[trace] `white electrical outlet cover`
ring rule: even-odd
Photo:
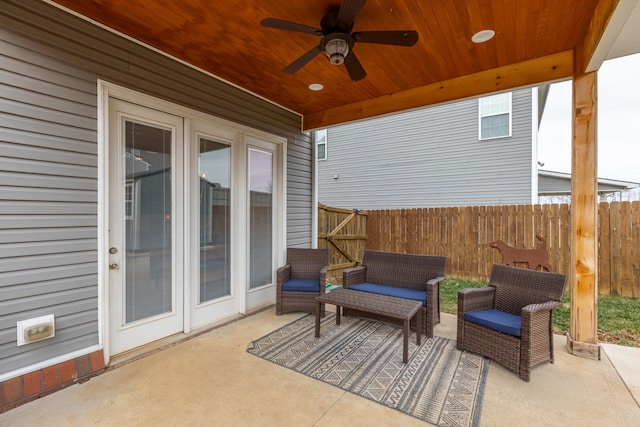
[[[20,346],[45,339],[55,337],[55,325],[54,314],[44,316],[20,321],[17,322],[17,345]]]

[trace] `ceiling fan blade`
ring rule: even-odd
[[[338,13],[337,20],[339,22],[345,24],[350,28],[351,28],[354,22],[355,18],[358,13],[362,8],[366,2],[366,0],[343,0]]]
[[[317,55],[322,52],[321,51],[318,45],[312,49],[307,52],[293,62],[284,69],[285,72],[290,73],[294,73],[297,71],[313,59]]]
[[[356,42],[384,44],[402,46],[412,46],[418,41],[418,33],[415,31],[368,31],[364,32],[355,32],[352,36]]]
[[[344,64],[347,70],[352,81],[357,81],[365,78],[367,74],[360,62],[353,51],[352,51],[345,57]]]
[[[316,35],[322,35],[322,30],[316,28],[301,24],[291,22],[274,18],[265,18],[259,23],[264,27],[285,30],[293,31],[311,34]]]

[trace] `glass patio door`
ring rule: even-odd
[[[192,252],[190,268],[194,285],[191,289],[191,327],[196,327],[237,314],[239,310],[237,286],[233,287],[233,282],[232,243],[235,235],[234,227],[237,222],[232,214],[236,197],[232,180],[232,143],[236,134],[226,132],[202,122],[193,122],[192,144],[195,148],[195,161],[191,168],[194,172],[192,177],[193,199],[190,216],[192,223]]]
[[[108,114],[102,153],[107,160],[101,174],[104,189],[103,202],[106,208],[103,216],[104,257],[100,259],[107,287],[103,304],[108,332],[107,348],[109,355],[115,355],[179,333],[189,333],[194,329],[227,319],[275,300],[274,272],[282,252],[284,234],[283,157],[285,140],[234,126],[200,114],[193,116],[178,106],[144,98],[147,106],[137,104],[135,94],[123,89],[120,96],[108,96]]]
[[[249,290],[255,289],[272,283],[273,275],[273,187],[273,156],[271,152],[250,148],[249,153],[249,263]]]
[[[247,213],[248,279],[247,304],[249,308],[261,305],[273,298],[274,292],[275,258],[275,240],[274,235],[277,228],[277,214],[279,182],[280,178],[277,172],[279,167],[278,147],[274,144],[256,140],[248,142],[247,153],[247,174],[248,178]]]
[[[183,288],[177,284],[181,271],[180,251],[175,250],[181,247],[181,235],[175,231],[181,217],[178,208],[176,186],[180,181],[180,154],[175,151],[182,138],[182,118],[121,101],[112,99],[110,103],[110,132],[109,163],[110,173],[109,222],[110,354],[117,354],[183,330]]]

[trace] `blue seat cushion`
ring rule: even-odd
[[[320,279],[291,279],[282,285],[282,291],[299,292],[320,292]]]
[[[348,289],[372,293],[382,295],[402,298],[420,301],[424,307],[426,304],[426,291],[396,287],[365,282],[354,285],[350,285]]]
[[[472,312],[468,312],[464,314],[464,320],[487,328],[496,331],[518,337],[521,337],[521,317],[519,316],[493,309],[489,309]]]

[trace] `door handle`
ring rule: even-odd
[[[119,264],[115,263],[110,263],[109,265],[109,269],[112,270],[118,270],[119,268]]]

